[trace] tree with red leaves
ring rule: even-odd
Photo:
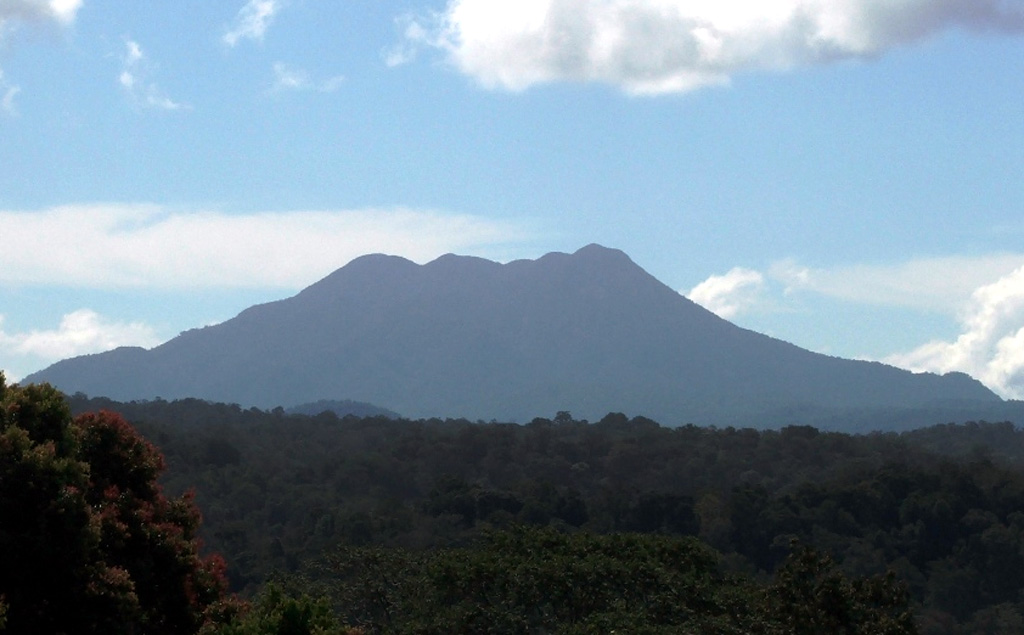
[[[8,386],[0,372],[0,609],[7,632],[42,633],[86,633],[173,634],[196,633],[210,614],[222,614],[227,587],[220,557],[200,557],[197,533],[201,518],[190,495],[169,500],[156,482],[164,467],[162,455],[116,413],[102,411],[73,418],[63,395],[48,385]]]

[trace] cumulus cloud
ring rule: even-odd
[[[723,275],[714,275],[697,285],[687,294],[691,299],[728,320],[746,314],[791,310],[808,297],[823,296],[858,305],[898,308],[947,315],[960,323],[960,335],[953,341],[933,340],[910,351],[884,357],[884,362],[918,372],[964,372],[978,379],[1004,397],[1024,399],[1024,254],[1005,253],[970,257],[966,256],[921,259],[885,265],[858,265],[829,269],[805,267],[793,261],[777,262],[762,272],[737,267]]]
[[[344,76],[338,75],[322,80],[315,80],[304,70],[291,67],[281,62],[277,62],[273,65],[274,79],[272,90],[276,92],[285,91],[312,91],[328,93],[336,91],[344,81]]]
[[[0,211],[0,232],[4,237],[4,249],[0,250],[0,285],[63,285],[99,288],[138,287],[186,288],[205,287],[302,288],[360,255],[371,252],[398,254],[420,262],[454,251],[474,253],[529,238],[525,226],[477,217],[406,209],[327,211],[267,212],[235,215],[209,211],[178,212],[154,206],[97,205],[60,207],[37,211]]]
[[[764,277],[760,272],[739,267],[735,267],[724,275],[712,275],[685,294],[693,301],[726,319],[730,319],[757,304],[764,287]]]
[[[0,5],[0,35],[15,22],[36,23],[52,22],[62,26],[73,24],[78,11],[82,5],[82,0],[4,0]]]
[[[257,41],[262,41],[266,32],[280,8],[280,2],[276,0],[249,0],[240,10],[233,25],[225,32],[222,38],[223,42],[232,48],[244,39],[249,39]]]
[[[753,70],[776,70],[874,56],[951,28],[1019,33],[1024,30],[1024,5],[1018,0],[725,0],[530,0],[496,2],[492,0],[449,0],[444,10],[430,19],[418,21],[419,29],[406,29],[403,45],[395,49],[394,62],[410,58],[410,48],[426,46],[442,50],[457,69],[487,86],[519,91],[538,83],[556,81],[600,82],[615,85],[632,94],[657,94],[687,91],[726,82],[737,73]]]
[[[160,344],[160,340],[152,328],[141,322],[124,323],[110,321],[89,309],[81,309],[65,315],[57,328],[49,330],[34,330],[18,333],[6,333],[3,327],[3,316],[0,314],[0,350],[8,365],[16,360],[30,362],[36,366],[46,365],[73,356],[100,352],[127,345],[150,347]],[[11,381],[16,380],[12,370]]]
[[[65,24],[69,24],[74,21],[76,15],[82,4],[82,0],[51,0],[47,3],[52,14],[59,21]]]
[[[131,39],[125,39],[126,52],[122,58],[122,70],[118,77],[118,82],[135,103],[148,107],[172,111],[176,110],[189,109],[188,105],[170,99],[155,82],[149,79],[149,65],[140,45]]]
[[[1003,396],[1018,399],[1024,398],[1024,265],[1016,270],[992,283],[980,287],[973,294],[961,318],[962,332],[955,341],[932,341],[910,352],[891,356],[886,362],[913,370],[938,372],[961,371],[972,375]]]

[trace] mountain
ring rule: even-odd
[[[550,253],[540,258],[500,264],[475,257],[445,255],[423,266],[395,256],[371,255],[361,257],[290,298],[252,307],[222,324],[188,331],[153,349],[126,348],[65,360],[26,378],[27,382],[49,381],[67,393],[82,392],[121,400],[190,397],[267,407],[346,398],[371,403],[414,417],[444,416],[525,421],[566,409],[578,417],[596,419],[613,410],[647,416],[670,426],[686,423],[768,426],[806,422],[825,427],[840,413],[1002,403],[996,395],[965,374],[915,374],[882,364],[824,356],[736,326],[707,311],[652,277],[622,252],[592,244],[572,254]]]

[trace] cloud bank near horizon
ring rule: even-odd
[[[152,328],[140,322],[127,323],[111,321],[88,309],[81,309],[63,316],[56,329],[39,329],[18,333],[6,333],[3,327],[4,316],[0,315],[0,353],[5,359],[48,364],[66,358],[109,350],[122,346],[136,346],[151,347],[160,343],[160,339]],[[21,378],[13,374],[7,378],[13,382]]]
[[[962,333],[953,341],[934,340],[906,353],[893,355],[882,361],[912,370],[939,372],[960,371],[968,373],[1006,398],[1024,399],[1024,265],[1013,272],[977,289],[973,294],[960,319]]]
[[[444,10],[428,19],[406,19],[401,44],[388,56],[389,64],[413,60],[415,47],[441,49],[455,68],[487,87],[518,91],[540,83],[563,81],[605,83],[637,95],[679,93],[728,82],[732,76],[746,71],[779,70],[824,64],[846,59],[870,58],[951,29],[1006,33],[1024,33],[1024,4],[1017,0],[715,0],[525,0],[518,2],[494,2],[490,0],[449,0]]]
[[[747,313],[792,310],[799,298],[809,294],[829,297],[854,304],[869,304],[948,314],[957,318],[961,334],[953,341],[933,340],[910,351],[885,356],[881,361],[917,372],[966,372],[1005,398],[1024,399],[1024,254],[996,254],[979,257],[953,257],[924,259],[891,265],[859,265],[828,270],[803,267],[793,261],[776,262],[764,272],[737,267],[722,275],[713,275],[682,294],[725,319],[733,319]]]
[[[194,289],[302,289],[359,256],[374,252],[394,253],[422,263],[452,251],[494,256],[515,243],[531,240],[534,235],[525,224],[405,208],[227,214],[222,212],[169,210],[156,205],[95,205],[66,206],[34,211],[0,211],[5,247],[0,252],[0,286],[108,289],[163,289],[181,293]],[[166,338],[152,326],[139,321],[112,319],[85,307],[65,314],[57,324],[22,331],[6,331],[0,315],[0,369],[6,370],[11,381],[62,359],[127,346],[153,347]]]
[[[401,208],[322,211],[263,212],[232,215],[213,211],[175,211],[152,205],[73,205],[37,211],[0,211],[0,227],[4,227],[5,247],[0,253],[0,284],[15,286],[43,285],[94,288],[144,287],[177,289],[230,287],[299,289],[316,281],[354,258],[374,251],[400,255],[422,262],[453,251],[480,251],[530,239],[531,233],[525,224],[492,220],[480,217]]]

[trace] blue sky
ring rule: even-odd
[[[324,0],[218,0],[201,3],[101,3],[94,0],[0,0],[0,366],[14,380],[65,357],[131,344],[152,346],[193,327],[226,320],[250,305],[288,296],[365,252],[394,253],[422,263],[449,251],[505,261],[578,248],[592,242],[622,249],[660,280],[736,323],[827,354],[881,360],[916,370],[969,372],[1006,397],[1024,395],[1024,0],[487,0],[336,2]]]

